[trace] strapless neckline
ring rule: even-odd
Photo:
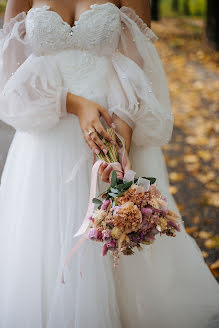
[[[47,10],[60,19],[61,22],[67,26],[72,30],[77,27],[78,24],[82,19],[84,17],[95,9],[95,8],[105,6],[113,6],[119,10],[121,9],[114,4],[115,3],[109,2],[105,2],[107,3],[99,4],[95,3],[90,5],[89,8],[91,9],[88,9],[82,13],[79,17],[79,19],[74,21],[73,25],[71,25],[63,19],[61,15],[57,12],[53,10],[49,9],[52,7],[48,5],[45,5],[41,7],[34,7],[30,9],[27,13],[27,16],[31,11],[40,10]]]

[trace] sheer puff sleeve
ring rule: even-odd
[[[44,131],[56,125],[62,116],[66,115],[66,95],[68,91],[64,86],[62,76],[57,64],[52,56],[36,56],[31,51],[31,47],[25,36],[25,25],[26,13],[22,12],[10,20],[10,22],[5,24],[0,32],[0,74],[1,78],[0,83],[0,119],[13,127],[17,130],[32,132],[37,132]]]
[[[108,107],[110,114],[114,113],[122,119],[132,128],[133,132],[132,141],[139,146],[161,146],[167,144],[171,138],[174,120],[170,102],[168,86],[163,67],[160,59],[153,42],[157,40],[156,36],[153,32],[133,10],[127,7],[120,8],[121,26],[121,32],[118,50],[112,55],[112,63],[114,70],[114,76],[109,87]]]

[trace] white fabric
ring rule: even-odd
[[[185,231],[181,223],[182,230],[175,238],[163,237],[132,257],[121,257],[119,268],[114,268],[111,257],[100,257],[101,245],[88,240],[72,259],[65,272],[66,284],[61,284],[61,274],[65,257],[78,239],[72,236],[80,228],[87,206],[92,158],[84,155],[89,150],[83,138],[77,117],[66,113],[66,93],[69,91],[100,103],[108,109],[110,113],[115,112],[133,128],[133,139],[130,155],[137,176],[157,176],[158,186],[168,201],[169,207],[180,214],[174,199],[170,194],[167,170],[160,146],[168,142],[172,132],[173,121],[167,85],[161,63],[153,43],[157,38],[131,9],[124,7],[120,9],[111,3],[92,5],[72,27],[47,6],[31,9],[28,14],[20,13],[1,29],[0,66],[1,73],[0,118],[17,129],[9,152],[1,181],[0,194],[0,328],[82,328],[86,327],[107,328],[176,328],[213,328],[219,326],[219,288],[204,261],[196,243]],[[66,183],[75,164],[78,169],[72,182]],[[98,180],[98,192],[102,191],[107,185]],[[80,161],[82,155],[88,160]],[[82,279],[79,273],[82,264]]]

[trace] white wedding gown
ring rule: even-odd
[[[0,328],[208,328],[219,327],[219,286],[209,270],[194,239],[187,235],[181,222],[181,232],[174,238],[158,237],[155,243],[130,257],[121,256],[119,267],[114,268],[111,256],[101,257],[101,244],[87,240],[71,259],[65,270],[65,284],[61,284],[61,274],[65,258],[80,237],[72,237],[80,226],[87,209],[92,163],[92,156],[83,138],[77,117],[66,112],[66,95],[68,91],[97,102],[106,107],[112,115],[113,111],[134,129],[130,157],[138,176],[155,176],[161,192],[167,197],[169,208],[179,213],[174,198],[170,195],[167,171],[161,149],[171,138],[173,122],[167,84],[161,63],[153,43],[156,39],[155,35],[131,9],[126,7],[118,8],[113,3],[93,4],[72,27],[48,6],[33,8],[27,13],[20,13],[4,26],[0,33],[0,119],[16,128],[16,132],[9,151],[1,182],[0,201]],[[99,178],[97,193],[106,187]],[[66,181],[72,171],[71,182]]]

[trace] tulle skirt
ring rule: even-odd
[[[174,238],[164,236],[158,237],[153,245],[145,246],[142,252],[136,251],[135,256],[121,256],[119,266],[114,268],[111,256],[101,257],[101,244],[86,240],[70,261],[65,270],[65,284],[61,284],[61,275],[65,257],[80,237],[72,238],[74,234],[80,226],[86,211],[89,193],[91,169],[93,161],[92,157],[80,162],[79,169],[72,182],[65,182],[73,167],[88,150],[81,133],[78,119],[69,113],[56,127],[37,136],[17,131],[10,148],[2,178],[0,193],[0,258],[1,262],[0,279],[0,328],[82,328],[89,327],[103,328],[202,328],[219,326],[219,287],[209,270],[194,239],[187,235],[182,224],[180,233]],[[130,155],[134,169],[139,176],[157,176],[158,187],[167,199],[170,208],[179,213],[175,202],[169,191],[168,175],[162,152],[159,147],[132,147]],[[107,186],[98,179],[98,193]]]

